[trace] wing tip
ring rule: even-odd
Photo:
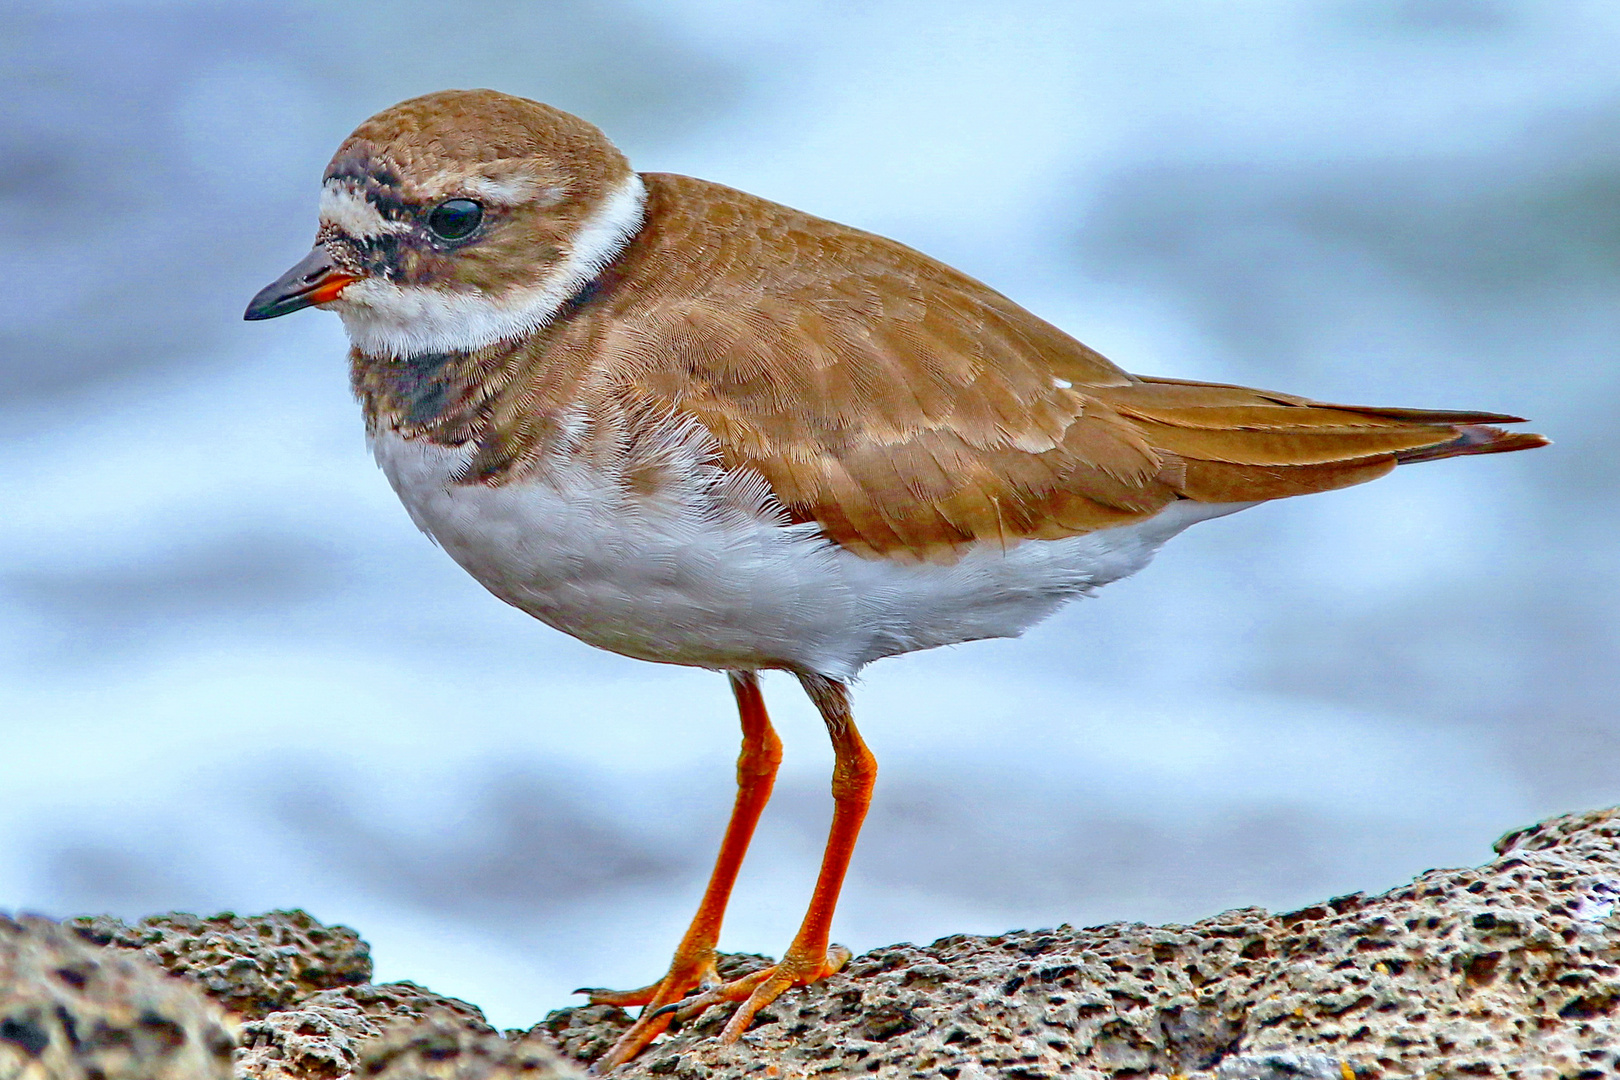
[[[1456,437],[1443,442],[1396,453],[1395,458],[1398,464],[1404,464],[1455,457],[1519,451],[1551,445],[1551,439],[1536,433],[1506,431],[1496,427],[1483,424],[1466,424],[1458,426]],[[1524,422],[1515,418],[1502,417],[1499,422]]]

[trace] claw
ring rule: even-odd
[[[635,990],[617,991],[601,988],[590,988],[574,991],[574,993],[588,993],[590,1004],[608,1004],[626,1008],[648,1005],[655,1000],[664,986],[670,980],[667,976],[665,980]]]

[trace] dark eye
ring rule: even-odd
[[[440,204],[430,212],[427,221],[429,227],[435,235],[446,240],[457,240],[467,237],[476,230],[482,221],[483,209],[479,203],[466,199],[450,199]]]

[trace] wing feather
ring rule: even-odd
[[[1407,460],[1521,448],[1544,440],[1480,426],[1515,420],[1497,414],[1342,406],[1238,386],[1136,377],[988,287],[901,245],[699,181],[650,175],[654,203],[702,202],[706,208],[649,220],[688,221],[685,234],[666,228],[642,273],[684,283],[618,311],[603,364],[626,392],[688,415],[714,434],[722,467],[758,472],[794,521],[815,521],[830,539],[864,555],[947,561],[971,543],[1061,538],[1144,519],[1176,499],[1245,503],[1363,483]]]

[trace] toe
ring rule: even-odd
[[[719,1041],[724,1044],[736,1043],[752,1023],[756,1015],[785,991],[795,984],[793,977],[778,970],[769,978],[760,982],[739,1006],[720,1033]]]
[[[598,1074],[605,1074],[636,1056],[668,1028],[671,1019],[669,1015],[656,1015],[649,1013],[639,1018],[592,1067],[591,1072]]]
[[[646,1005],[652,1002],[664,983],[661,981],[636,990],[618,991],[601,988],[584,988],[576,990],[572,993],[587,995],[590,1004],[607,1004],[627,1008]]]
[[[709,1008],[720,1003],[746,1000],[758,986],[771,978],[778,969],[773,965],[738,979],[715,986],[695,996],[666,1006],[660,1013],[668,1011],[683,1024],[690,1022]]]
[[[663,982],[641,990],[621,992],[602,990],[587,991],[593,1003],[645,1005],[640,1017],[592,1068],[597,1074],[604,1074],[635,1057],[667,1029],[672,1022],[688,1023],[715,1005],[731,1002],[741,1003],[718,1037],[724,1043],[734,1043],[745,1032],[758,1013],[788,989],[816,982],[843,969],[852,957],[849,949],[834,945],[820,958],[789,954],[782,963],[771,965],[729,981],[719,982],[712,963],[700,971],[686,970],[679,979],[674,971]],[[699,991],[685,998],[680,995],[693,988]]]
[[[816,982],[843,969],[852,957],[850,950],[834,944],[820,960],[805,961],[790,955],[780,964],[757,974],[764,976],[746,994],[736,993],[731,999],[741,999],[741,1004],[722,1030],[719,1039],[724,1044],[735,1043],[750,1026],[758,1013],[788,989]]]
[[[634,1023],[593,1067],[594,1071],[604,1074],[635,1057],[667,1029],[673,1018],[672,1011],[683,1004],[683,995],[694,989],[708,990],[717,980],[714,954],[710,952],[693,957],[677,956],[668,974],[659,982],[637,990],[619,991],[592,989],[584,991],[593,1004],[609,1004],[624,1007],[643,1006],[642,1013]]]

